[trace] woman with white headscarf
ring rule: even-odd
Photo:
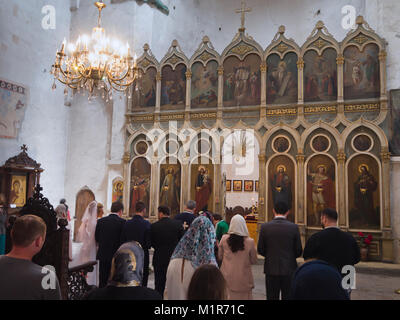
[[[227,283],[229,299],[232,300],[252,300],[252,290],[254,287],[254,282],[251,265],[257,263],[257,254],[254,240],[248,236],[249,235],[245,220],[242,215],[237,214],[231,220],[228,233],[223,236],[219,244],[218,255],[220,260],[222,260],[221,271]]]
[[[84,213],[81,224],[78,231],[77,238],[78,242],[82,242],[82,245],[76,261],[74,264],[77,265],[83,264],[89,262],[96,261],[96,248],[95,233],[97,221],[97,202],[92,200],[89,204]],[[97,265],[96,265],[93,272],[88,273],[87,280],[88,285],[97,285]]]

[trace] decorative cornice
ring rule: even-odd
[[[299,58],[296,64],[297,64],[298,69],[301,70],[304,68],[304,60],[301,58]]]
[[[379,54],[378,55],[379,61],[385,61],[387,56],[387,52],[385,50],[381,50]]]
[[[125,163],[129,163],[130,159],[130,155],[129,152],[125,152],[122,158],[123,162]]]
[[[224,73],[224,67],[223,66],[219,66],[217,69],[218,73],[218,75],[223,75]]]
[[[161,81],[162,79],[162,77],[161,72],[157,72],[156,77],[156,81]]]
[[[296,160],[299,162],[304,162],[305,158],[305,155],[301,153],[300,153],[296,155]]]
[[[187,70],[185,74],[186,75],[186,79],[191,79],[192,77],[192,72],[189,70]]]
[[[267,65],[264,61],[263,63],[261,63],[260,67],[260,71],[263,72],[267,72]]]
[[[346,159],[346,154],[343,152],[339,152],[337,155],[337,160],[339,161],[343,161],[343,163]]]

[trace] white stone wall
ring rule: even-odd
[[[52,77],[49,72],[54,61],[56,50],[60,45],[64,36],[68,36],[70,18],[69,1],[45,0],[28,1],[24,0],[0,0],[0,77],[26,86],[29,90],[29,98],[23,122],[18,137],[14,139],[0,139],[0,166],[9,158],[21,152],[20,146],[25,143],[28,147],[28,154],[42,165],[45,170],[41,178],[41,183],[44,188],[43,192],[53,205],[57,205],[60,198],[64,197],[64,183],[66,156],[67,132],[67,122],[69,114],[69,108],[64,105],[64,99],[63,88],[58,85],[56,91],[51,91]],[[46,30],[42,28],[42,20],[44,16],[41,11],[44,5],[53,5],[56,10],[56,30]]]

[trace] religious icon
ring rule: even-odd
[[[287,138],[283,137],[278,137],[274,140],[273,144],[274,148],[277,152],[286,152],[289,148],[289,142]]]
[[[15,207],[22,207],[25,205],[26,201],[26,176],[21,176],[13,175],[11,181],[11,188],[9,196],[9,200],[10,204],[13,204],[17,206]]]
[[[123,182],[121,181],[116,181],[113,183],[112,198],[112,202],[118,201],[122,203],[123,201]]]
[[[253,54],[249,55],[242,61],[235,57],[229,57],[224,62],[224,106],[256,105],[261,104],[261,74],[260,69],[261,59],[256,55]]]
[[[275,54],[268,56],[267,61],[267,103],[271,104],[286,103],[293,103],[298,101],[297,92],[297,55],[292,52],[285,54],[283,61],[279,56]]]
[[[228,192],[232,191],[232,180],[226,180],[226,191]]]
[[[252,180],[244,180],[244,191],[249,192],[253,192],[254,190],[254,181]]]
[[[233,191],[240,192],[243,190],[243,186],[242,185],[243,181],[241,180],[233,180]]]
[[[380,50],[376,44],[367,44],[362,52],[355,46],[350,46],[345,49],[344,54],[345,61],[344,64],[344,98],[347,99],[374,98],[379,97],[380,93],[380,72],[378,55]]]
[[[320,57],[314,50],[309,50],[304,56],[305,65],[304,66],[304,100],[308,102],[323,101],[332,101],[337,99],[337,66],[336,59],[337,55],[335,50],[331,48],[327,48]]]
[[[328,150],[330,142],[325,136],[320,135],[315,137],[314,137],[312,141],[312,146],[314,150],[318,152],[323,152]]]
[[[150,185],[151,167],[149,163],[146,158],[136,158],[132,163],[131,170],[130,195],[130,207],[129,211],[130,215],[133,215],[135,211],[136,202],[141,201],[145,203],[146,209],[146,216],[147,218],[149,213],[150,197]]]
[[[205,67],[199,62],[195,63],[192,67],[191,90],[191,107],[216,107],[218,98],[218,73],[217,71],[218,65],[216,61],[209,61]]]
[[[307,175],[308,179],[307,186],[307,207],[308,225],[313,226],[320,226],[320,216],[322,211],[326,208],[336,208],[335,195],[335,178],[334,174],[335,170],[331,159],[324,156],[317,156],[312,159],[308,165],[307,170]]]
[[[279,164],[276,169],[276,174],[275,172],[271,180],[271,189],[272,193],[273,205],[279,202],[283,202],[287,205],[289,210],[291,209],[292,205],[292,199],[291,180],[288,175],[286,171],[287,171],[285,165]]]
[[[366,151],[369,149],[370,149],[372,143],[370,138],[366,135],[362,135],[364,134],[360,135],[359,135],[354,139],[353,144],[355,149],[359,151]]]
[[[196,179],[195,184],[195,192],[196,212],[209,210],[209,201],[212,194],[213,188],[212,179],[210,175],[210,170],[204,166],[200,165],[197,170],[198,170]]]
[[[178,214],[180,210],[180,205],[181,183],[181,169],[180,164],[162,164],[160,167],[160,205],[163,205],[167,206],[171,209],[171,213],[174,215]]]
[[[136,153],[140,155],[144,155],[147,151],[148,150],[148,146],[146,142],[144,141],[139,141],[136,145],[135,147],[136,151]]]
[[[156,78],[157,72],[155,68],[150,68],[144,73],[140,68],[139,75],[140,75],[135,86],[135,88],[132,95],[133,103],[134,108],[154,107],[156,103],[156,87],[157,89]]]
[[[365,155],[361,155],[352,159],[349,165],[349,220],[351,228],[364,229],[379,229],[380,223],[380,204],[378,184],[378,178],[377,180],[379,170],[376,162],[372,157]]]
[[[185,104],[186,92],[186,66],[180,63],[174,70],[169,66],[165,66],[162,70],[161,96],[161,105],[162,107],[171,109],[176,108],[184,108]]]

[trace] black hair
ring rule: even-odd
[[[145,202],[139,201],[137,202],[136,203],[135,208],[135,212],[143,212],[143,211],[146,207],[144,203]]]
[[[234,234],[230,234],[227,240],[229,246],[232,252],[234,253],[238,251],[244,250],[244,238],[245,237]]]
[[[111,208],[111,212],[113,213],[117,213],[122,210],[124,209],[124,207],[122,203],[118,201],[114,202],[113,201]]]
[[[213,216],[214,220],[222,220],[222,216],[220,214],[214,213]]]
[[[337,211],[332,208],[326,208],[322,211],[321,216],[325,216],[329,218],[328,219],[335,221],[337,221],[338,217]]]
[[[280,201],[281,202],[277,202],[274,206],[274,209],[277,214],[281,214],[282,215],[289,211],[288,205],[284,202]]]
[[[168,215],[169,217],[170,213],[170,208],[166,206],[163,205],[158,207],[158,212],[160,212],[164,214],[164,215]]]

